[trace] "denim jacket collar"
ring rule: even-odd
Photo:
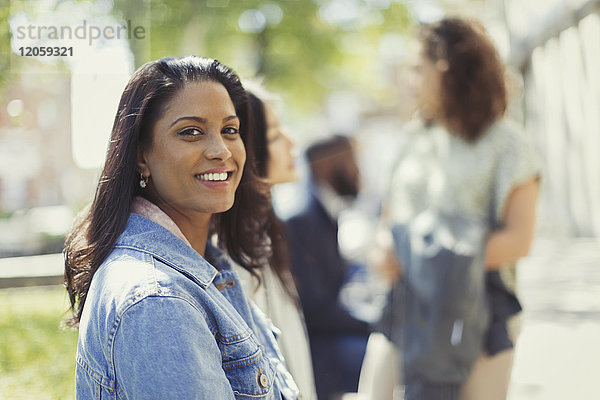
[[[114,247],[135,249],[151,255],[189,277],[204,288],[208,287],[213,281],[218,273],[217,269],[192,248],[164,227],[140,215],[131,213],[125,229],[117,241]],[[223,253],[209,242],[207,242],[206,254],[209,259],[214,262],[219,269],[229,269],[230,265]]]

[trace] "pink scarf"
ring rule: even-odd
[[[148,200],[140,196],[135,196],[132,206],[132,212],[140,215],[160,225],[178,237],[191,247],[191,245],[179,228],[169,216],[156,205]]]

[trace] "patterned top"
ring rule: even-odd
[[[531,143],[521,130],[507,121],[495,122],[475,143],[470,143],[461,138],[450,134],[440,126],[426,127],[419,123],[410,124],[407,130],[407,139],[393,171],[389,194],[389,215],[391,224],[407,222],[423,210],[430,207],[454,215],[463,215],[478,218],[489,219],[494,227],[501,225],[508,196],[517,187],[540,175],[540,161]]]

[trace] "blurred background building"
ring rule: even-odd
[[[0,110],[0,216],[0,256],[60,252],[62,236],[69,225],[68,220],[74,218],[67,205],[74,199],[70,184],[79,172],[75,166],[71,155],[70,92],[70,81],[67,74],[48,75],[37,73],[29,74],[25,73],[16,80],[7,84],[2,93],[3,106]]]

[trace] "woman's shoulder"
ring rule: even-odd
[[[515,121],[510,119],[500,119],[491,125],[486,134],[490,141],[498,148],[509,148],[516,145],[520,145],[526,142],[528,138],[523,127]]]
[[[158,287],[151,258],[141,252],[125,248],[115,248],[104,261],[94,275],[88,296],[89,300],[94,299],[99,303],[110,304],[119,313],[137,299],[158,293]]]
[[[112,307],[115,317],[119,317],[132,305],[148,297],[161,297],[180,298],[197,304],[196,297],[192,292],[203,290],[202,288],[188,277],[151,254],[134,249],[117,247],[110,254],[97,271],[93,279],[89,296],[95,297],[97,302],[107,309]]]
[[[494,150],[505,163],[512,164],[516,163],[528,170],[532,172],[539,171],[541,167],[541,163],[534,139],[530,133],[525,130],[523,126],[509,119],[505,119],[495,123],[489,131]]]
[[[151,263],[140,254],[130,249],[115,248],[104,261],[93,276],[87,296],[79,327],[80,339],[91,340],[97,336],[102,343],[109,340],[110,333],[118,324],[127,309],[144,298],[149,296],[157,291],[152,284],[152,278]]]

